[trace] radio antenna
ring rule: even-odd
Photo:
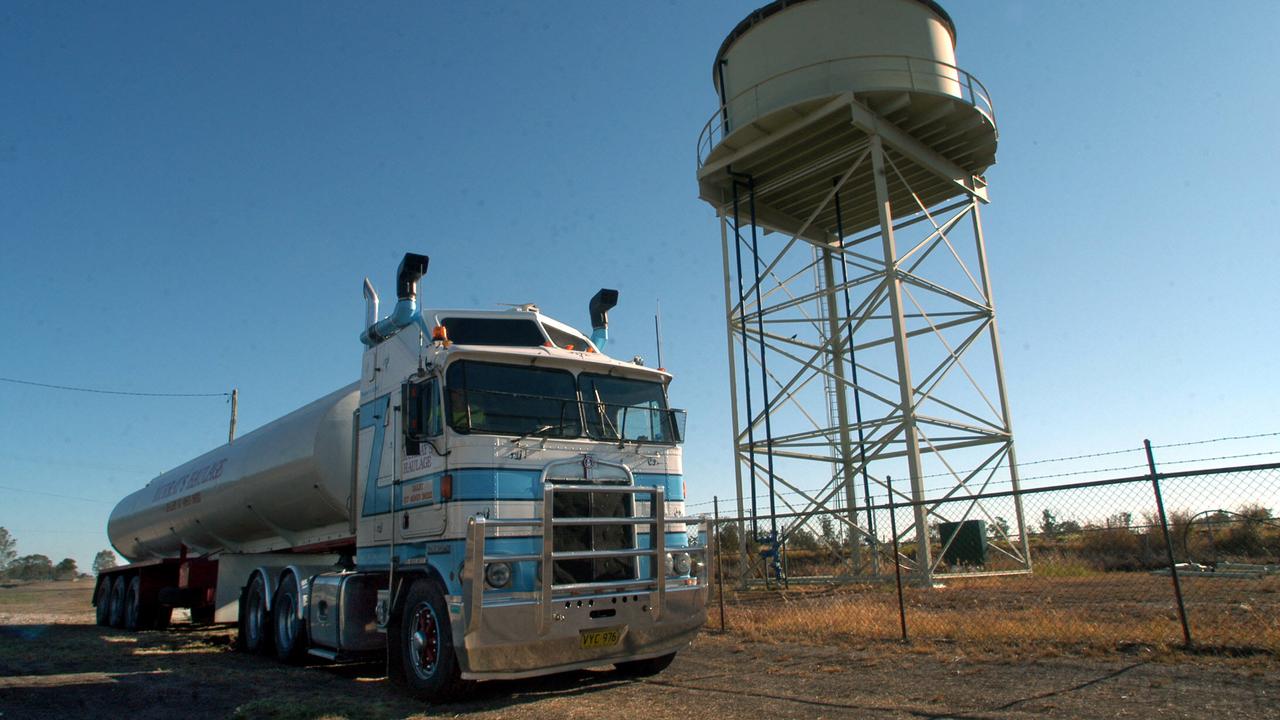
[[[655,335],[657,350],[657,365],[660,370],[666,369],[662,358],[662,343],[660,317],[661,313],[660,299],[656,301],[655,320]]]

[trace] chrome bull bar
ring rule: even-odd
[[[665,487],[548,484],[544,487],[541,518],[487,518],[473,515],[468,522],[466,560],[463,581],[467,634],[478,631],[485,608],[485,567],[492,562],[539,562],[538,609],[536,627],[539,635],[546,635],[553,621],[555,602],[571,597],[580,600],[618,592],[649,592],[654,599],[650,609],[655,621],[662,619],[669,581],[666,570],[666,527],[673,524],[702,526],[698,532],[699,544],[674,549],[703,558],[693,579],[698,587],[707,588],[710,533],[706,517],[666,517]],[[649,516],[618,518],[574,518],[554,517],[554,499],[557,492],[613,493],[650,496]],[[651,548],[581,551],[555,551],[553,529],[560,526],[589,526],[646,526],[650,528]],[[558,584],[554,581],[554,562],[562,560],[584,560],[639,557],[652,557],[650,578]],[[541,553],[489,555],[486,548],[489,528],[527,527],[541,529]],[[682,586],[690,584],[681,576],[675,578]]]

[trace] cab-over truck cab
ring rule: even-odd
[[[372,324],[365,334],[356,445],[358,514],[355,572],[319,578],[309,600],[314,619],[320,602],[341,603],[341,585],[385,573],[385,586],[378,580],[374,616],[407,686],[428,698],[450,695],[470,680],[521,677],[612,663],[637,674],[660,671],[693,637],[705,620],[707,532],[684,514],[684,486],[680,447],[685,414],[668,406],[669,373],[605,356],[607,313],[618,294],[605,290],[591,301],[594,340],[526,305],[506,311],[417,311],[396,333]],[[401,291],[414,289],[405,280],[401,266]]]

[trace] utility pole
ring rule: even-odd
[[[228,440],[228,445],[234,441],[236,428],[237,418],[238,392],[238,388],[233,388],[230,399],[231,409]]]

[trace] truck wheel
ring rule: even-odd
[[[667,668],[674,660],[677,653],[673,652],[666,655],[642,660],[621,662],[615,664],[615,668],[619,673],[628,677],[647,677],[658,674]]]
[[[124,628],[131,631],[137,631],[143,627],[143,609],[141,599],[141,576],[135,576],[128,583],[125,594],[124,615]]]
[[[126,599],[126,579],[122,576],[116,576],[112,581],[110,596],[110,612],[109,623],[111,627],[120,628],[124,627],[124,618]]]
[[[244,651],[256,654],[265,654],[271,651],[270,636],[270,615],[267,609],[265,582],[261,574],[254,573],[242,595],[239,610],[239,644]]]
[[[111,577],[104,578],[99,582],[94,602],[96,624],[100,626],[109,626],[110,622],[110,599],[112,584]]]
[[[275,597],[274,606],[275,649],[276,657],[283,662],[292,663],[300,662],[305,655],[306,644],[305,629],[300,616],[298,582],[291,573],[284,576]]]
[[[414,696],[430,702],[443,702],[460,697],[471,685],[461,679],[459,666],[453,644],[452,629],[443,593],[438,583],[431,579],[421,578],[414,581],[406,594],[393,649],[399,668],[393,677],[402,682]]]

